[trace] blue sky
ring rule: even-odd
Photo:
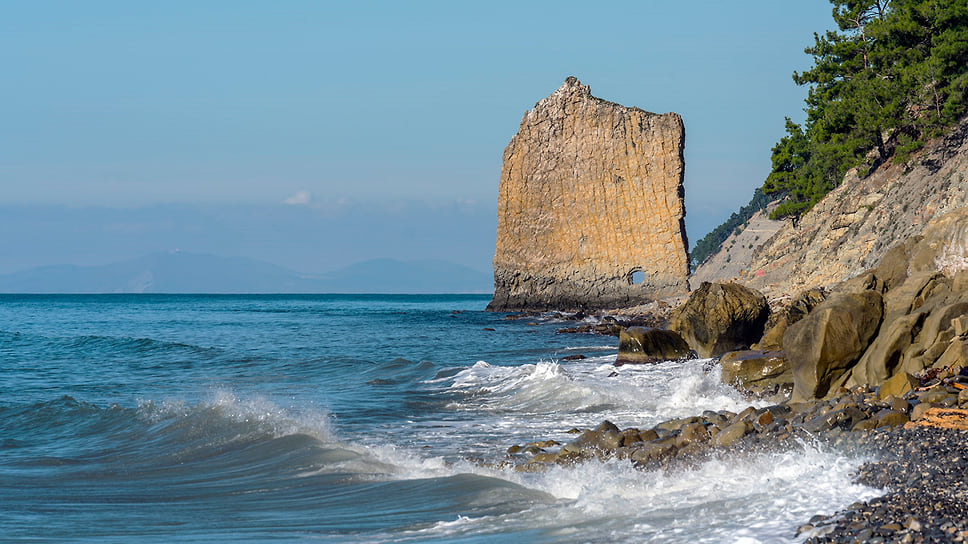
[[[512,2],[248,2],[5,1],[0,19],[0,119],[0,231],[14,235],[0,243],[0,273],[45,263],[101,264],[159,250],[181,249],[257,258],[313,273],[372,257],[442,258],[485,269],[492,257],[498,179],[502,153],[526,110],[574,74],[599,97],[656,112],[678,111],[685,121],[687,230],[693,242],[743,204],[768,173],[770,148],[782,136],[784,115],[801,120],[805,90],[793,84],[790,73],[810,66],[803,49],[830,23],[830,5],[824,0],[793,2],[762,1]]]

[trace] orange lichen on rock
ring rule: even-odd
[[[968,410],[963,409],[945,408],[930,408],[916,421],[909,422],[905,424],[905,428],[912,428],[920,426],[927,427],[943,428],[959,430],[968,430]]]

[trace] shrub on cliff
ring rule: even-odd
[[[892,156],[903,161],[928,138],[938,135],[968,113],[968,4],[962,0],[832,0],[834,20],[839,30],[815,36],[815,44],[804,51],[813,56],[814,64],[808,71],[792,75],[798,85],[810,85],[804,126],[786,120],[786,134],[772,150],[773,167],[761,190],[768,195],[787,198],[773,213],[773,218],[802,215],[839,183],[848,169],[856,167],[863,176]]]

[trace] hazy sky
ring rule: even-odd
[[[4,1],[0,21],[0,120],[0,233],[0,273],[25,266],[134,257],[153,250],[180,248],[254,257],[312,272],[382,254],[367,251],[366,241],[390,230],[395,241],[415,212],[426,223],[448,230],[466,213],[468,232],[412,241],[414,259],[453,250],[460,262],[484,269],[491,258],[501,157],[524,112],[574,74],[600,98],[656,112],[678,111],[685,121],[687,229],[692,242],[744,204],[769,171],[770,148],[782,134],[784,115],[801,120],[805,90],[792,83],[791,72],[810,66],[802,48],[812,43],[812,33],[830,26],[830,4],[824,0],[570,2],[454,2],[200,1],[136,2]],[[193,218],[209,220],[192,236],[176,226]],[[129,231],[125,243],[114,237],[109,215]],[[153,213],[167,216],[168,226],[139,220]],[[407,254],[406,237],[382,250]],[[336,217],[354,217],[355,231],[345,231]],[[345,247],[329,244],[333,238],[352,239]],[[58,220],[74,233],[51,227]],[[144,251],[131,231],[141,231]]]

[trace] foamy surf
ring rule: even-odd
[[[621,426],[637,426],[645,428],[664,420],[698,414],[705,410],[722,410],[739,411],[750,405],[761,406],[766,402],[749,400],[736,390],[721,383],[719,368],[708,360],[699,360],[616,367],[595,361],[583,360],[565,363],[541,362],[511,367],[492,365],[482,361],[447,378],[435,380],[446,385],[446,390],[458,397],[449,407],[455,410],[481,410],[499,419],[503,415],[525,425],[531,425],[534,430],[552,431],[547,419],[551,415],[560,432],[562,425],[581,426],[595,426],[606,418]]]
[[[465,460],[452,461],[389,443],[362,444],[344,440],[334,434],[327,416],[294,413],[262,398],[242,399],[227,391],[217,391],[210,402],[194,406],[173,402],[140,406],[140,416],[178,428],[189,422],[225,449],[225,438],[234,432],[236,441],[245,433],[264,433],[274,449],[262,452],[267,457],[292,457],[298,449],[309,450],[292,478],[314,480],[337,473],[349,499],[368,502],[376,512],[444,503],[461,512],[453,521],[422,522],[419,511],[411,511],[407,530],[375,536],[375,541],[472,540],[487,536],[528,533],[532,541],[564,541],[606,542],[618,539],[645,542],[742,542],[759,543],[795,541],[793,527],[813,515],[875,496],[877,491],[851,483],[851,473],[865,458],[845,455],[814,444],[803,444],[796,451],[736,455],[708,460],[693,468],[666,472],[637,470],[628,461],[591,462],[571,467],[554,467],[544,473],[528,474],[490,468]],[[518,379],[543,381],[559,379],[563,370],[547,364]],[[256,470],[266,460],[242,456]]]
[[[663,472],[638,470],[626,461],[593,462],[571,467],[556,467],[540,474],[503,473],[508,480],[555,497],[556,501],[536,503],[527,509],[497,516],[458,515],[454,520],[438,522],[432,526],[395,535],[383,535],[380,540],[397,541],[447,540],[460,542],[509,534],[526,534],[531,542],[579,541],[584,542],[704,542],[786,543],[798,541],[795,528],[811,516],[876,496],[879,491],[852,483],[851,474],[866,459],[862,456],[850,456],[815,445],[806,445],[800,450],[777,453],[735,453],[733,457],[708,460],[691,469]]]

